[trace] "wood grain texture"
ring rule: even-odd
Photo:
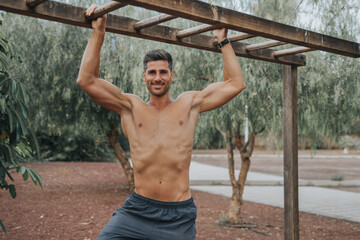
[[[33,8],[42,3],[48,0],[26,0],[26,4],[29,8]]]
[[[298,122],[297,89],[297,67],[284,65],[283,68],[283,99],[284,121],[284,171],[284,220],[285,224],[284,233],[284,240],[299,240],[299,210],[298,187]]]
[[[155,25],[138,31],[133,27],[139,20],[109,14],[106,27],[106,31],[119,34],[157,41],[188,47],[221,53],[221,50],[213,46],[213,37],[202,34],[191,36],[180,40],[176,37],[176,33],[182,30],[159,25]],[[29,9],[26,5],[26,0],[14,0],[10,1],[6,0],[0,0],[0,9],[10,12],[33,17],[54,21],[67,24],[89,28],[91,28],[91,21],[87,20],[84,15],[86,9],[84,8],[58,2],[54,1],[47,1],[33,9]],[[237,43],[232,43],[235,53],[238,56],[255,59],[284,64],[288,64],[300,66],[305,66],[305,59],[299,55],[287,56],[279,58],[276,58],[272,55],[274,51],[270,49],[265,49],[250,53],[245,50],[247,44],[236,42]]]
[[[278,46],[286,44],[285,42],[281,42],[276,40],[272,40],[264,42],[248,45],[246,48],[247,51],[255,51],[261,49],[268,48],[276,46]]]
[[[335,53],[341,55],[353,57],[360,57],[359,44],[357,43],[322,34],[264,19],[247,14],[224,8],[195,0],[115,0],[121,2],[126,2],[134,6],[138,6],[176,16],[200,22],[207,24],[221,26],[226,28],[276,40],[325,51]]]
[[[176,16],[169,15],[165,14],[160,14],[160,15],[149,18],[142,20],[141,20],[134,24],[134,28],[137,30],[141,30],[141,29],[156,25],[160,23],[162,23],[176,18]]]
[[[94,11],[93,15],[89,16],[85,16],[86,18],[90,20],[97,19],[97,18],[102,16],[105,14],[113,11],[123,7],[127,5],[126,3],[121,3],[114,1],[110,1],[112,2],[105,3],[104,5],[100,6]]]

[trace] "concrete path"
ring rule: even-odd
[[[299,207],[300,211],[357,222],[360,222],[360,193],[349,192],[325,188],[304,186],[299,188]],[[231,186],[220,186],[229,181],[229,176],[228,169],[199,163],[192,161],[190,169],[190,180],[191,188],[195,190],[199,190],[224,196],[231,197]],[[273,175],[253,172],[249,171],[247,179],[247,182],[256,182],[263,186],[246,186],[244,192],[244,200],[280,207],[284,207],[284,194],[282,186],[268,186],[265,182],[277,182],[282,183],[283,177]],[[305,180],[299,180],[299,183],[303,183]],[[239,171],[235,171],[237,177]],[[308,180],[304,182],[310,182]],[[216,187],[216,183],[219,183]]]

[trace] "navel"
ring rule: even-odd
[[[179,123],[180,127],[181,126],[183,125],[183,121],[180,120]]]
[[[141,123],[138,124],[139,128],[141,128],[143,124]]]

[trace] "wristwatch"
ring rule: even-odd
[[[226,38],[227,39],[225,39],[219,43],[218,42],[218,47],[221,48],[225,45],[231,42],[230,41],[230,40]]]

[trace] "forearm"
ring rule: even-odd
[[[231,44],[227,44],[221,48],[222,53],[223,57],[224,78],[224,81],[232,81],[233,84],[240,87],[241,88],[245,88],[245,85],[243,77],[242,71],[239,64]]]
[[[95,29],[88,43],[83,56],[79,72],[78,81],[79,82],[80,81],[86,83],[91,83],[92,79],[97,78],[99,77],[100,61],[100,51],[104,40],[105,32],[100,31]]]

